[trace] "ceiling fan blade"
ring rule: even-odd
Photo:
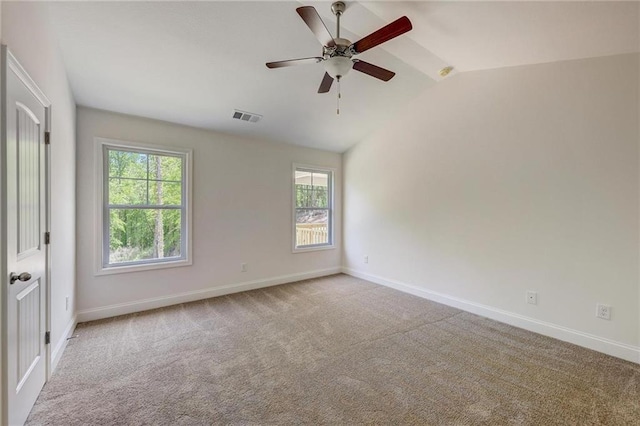
[[[267,68],[276,68],[292,66],[297,65],[302,65],[316,63],[320,62],[324,59],[320,57],[312,57],[308,58],[305,58],[288,60],[273,62],[266,63]]]
[[[335,47],[335,42],[315,8],[311,6],[304,6],[296,9],[297,12],[323,46],[331,47]]]
[[[385,26],[354,43],[351,46],[356,53],[361,53],[394,38],[411,30],[412,29],[412,25],[409,19],[405,16],[404,16]]]
[[[358,60],[354,60],[353,69],[369,75],[384,81],[388,81],[395,76],[395,73],[386,69],[377,66],[364,61]]]
[[[329,92],[330,89],[334,80],[329,74],[325,72],[325,74],[318,90],[318,93],[325,93]]]

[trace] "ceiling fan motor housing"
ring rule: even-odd
[[[352,63],[351,58],[353,54],[349,48],[352,44],[349,40],[342,38],[335,38],[335,47],[325,47],[324,54],[324,64],[326,72],[333,78],[344,77],[352,67]]]

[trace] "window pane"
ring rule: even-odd
[[[149,179],[171,181],[182,181],[182,159],[179,157],[149,154]]]
[[[312,173],[310,172],[296,170],[295,173],[295,184],[298,185],[311,185],[311,177]]]
[[[328,186],[330,174],[325,172],[307,172],[298,170],[295,174],[296,207],[317,208],[329,208],[329,188]]]
[[[325,185],[324,187],[320,186],[318,187],[314,186],[313,191],[313,207],[327,208],[329,207],[328,202],[328,189]]]
[[[108,190],[109,194],[108,201],[109,205],[143,205],[147,204],[147,181],[145,180],[111,177],[113,178],[109,178],[109,186]]]
[[[308,185],[296,185],[296,207],[301,208],[329,208],[329,196],[328,187],[319,187]]]
[[[296,192],[296,207],[313,207],[313,189],[311,185],[296,184],[295,188]]]
[[[178,209],[169,210],[165,209],[109,209],[109,264],[115,264],[125,262],[130,262],[181,257],[181,231],[182,211]]]
[[[329,238],[329,209],[324,209],[304,210],[296,209],[296,247],[309,245],[322,244],[326,244],[330,243]]]
[[[153,205],[180,206],[182,197],[182,184],[178,182],[150,181],[149,184],[149,203]]]
[[[322,187],[327,188],[328,186],[329,175],[326,173],[313,172],[312,177],[312,183],[314,187]]]
[[[147,154],[108,149],[109,177],[124,177],[146,179],[147,177]]]

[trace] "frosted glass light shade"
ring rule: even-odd
[[[344,77],[351,69],[353,65],[350,58],[338,56],[333,57],[328,59],[324,62],[325,69],[328,74],[335,79],[335,78],[340,77]]]

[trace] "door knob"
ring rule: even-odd
[[[26,272],[24,272],[18,275],[18,274],[12,272],[10,275],[10,284],[14,284],[17,280],[24,282],[29,281],[32,277],[30,273]]]

